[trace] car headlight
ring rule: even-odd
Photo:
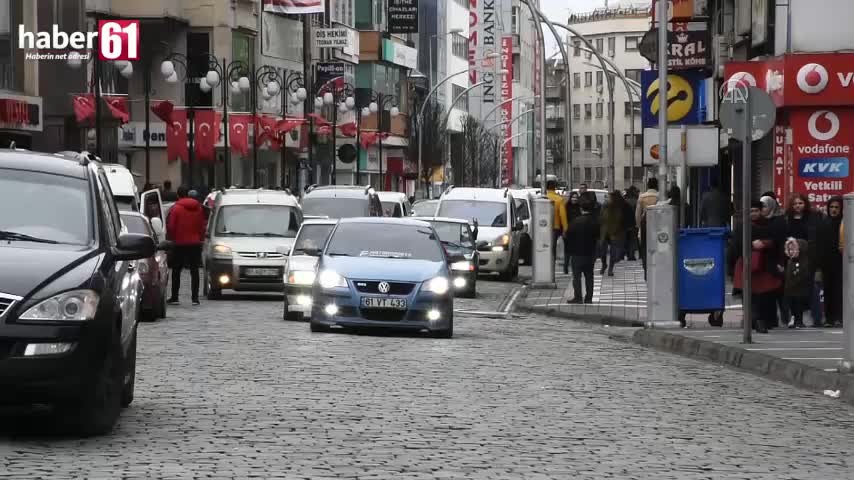
[[[318,282],[321,287],[325,289],[342,288],[347,287],[347,283],[345,278],[334,271],[328,270],[324,270],[319,274],[318,278]]]
[[[140,274],[147,274],[149,271],[149,265],[147,261],[140,261],[137,263],[137,267]]]
[[[290,271],[286,278],[286,283],[290,284],[299,285],[312,285],[316,278],[316,273],[313,271]]]
[[[510,243],[511,239],[510,235],[506,234],[505,234],[500,237],[496,239],[495,245],[498,246],[498,245],[503,246],[508,246]]]
[[[217,244],[213,246],[212,251],[213,255],[219,257],[226,257],[230,258],[233,252],[231,247],[221,244]]]
[[[450,267],[452,271],[470,271],[475,269],[471,262],[467,261],[457,261],[459,262],[452,263]]]
[[[448,279],[444,277],[436,277],[427,282],[427,290],[435,294],[440,295],[444,295],[449,291],[450,287],[450,283]]]
[[[25,321],[85,321],[94,318],[99,301],[99,295],[93,290],[74,290],[61,293],[40,302],[26,311],[19,319]]]

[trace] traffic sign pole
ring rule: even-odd
[[[668,95],[669,87],[667,79],[668,75],[667,29],[668,21],[667,15],[668,9],[665,5],[665,8],[658,8],[658,19],[659,23],[658,38],[658,51],[659,83],[658,95],[659,105],[659,201],[666,199],[667,177],[667,161],[668,157],[667,142],[667,120]],[[659,7],[661,7],[663,2],[659,2]]]
[[[742,142],[742,253],[743,263],[742,267],[743,325],[743,343],[748,344],[752,343],[752,280],[751,276],[752,228],[750,217],[750,210],[752,205],[751,196],[751,178],[752,122],[751,104],[749,100],[740,105],[745,126]]]

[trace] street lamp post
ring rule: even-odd
[[[391,119],[399,115],[401,111],[393,104],[397,103],[397,97],[393,95],[379,92],[375,92],[371,94],[371,102],[368,106],[368,110],[377,114],[377,146],[379,151],[380,177],[380,190],[385,190],[385,183],[383,180],[383,134],[386,133],[384,128],[385,112],[386,108],[389,108],[389,124],[391,123]],[[389,132],[391,132],[391,125],[388,125]]]
[[[288,114],[288,104],[295,106],[304,102],[307,97],[307,92],[303,78],[303,73],[298,71],[292,71],[284,75],[283,79],[285,91],[282,95],[282,102],[283,118],[286,119]],[[281,186],[285,189],[286,151],[286,133],[282,133],[280,140],[281,146]]]
[[[346,83],[337,87],[336,82],[328,82],[327,91],[322,93],[316,100],[316,105],[324,105],[329,106],[338,103],[332,110],[331,143],[331,159],[332,165],[331,182],[332,186],[337,184],[337,161],[336,142],[338,123],[338,113],[347,113],[355,107],[355,100],[353,96],[354,91],[352,86]]]
[[[253,188],[259,188],[258,173],[258,161],[259,147],[258,143],[259,131],[257,119],[256,120],[258,105],[258,91],[260,90],[262,94],[262,98],[267,101],[276,96],[282,94],[281,90],[283,83],[281,76],[276,68],[268,65],[264,65],[259,67],[251,69],[252,77],[249,82],[240,81],[239,86],[244,87],[248,83],[250,84],[249,89],[250,93],[251,113],[254,122],[253,131]]]

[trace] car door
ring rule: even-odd
[[[142,193],[140,196],[140,203],[142,207],[142,212],[148,219],[159,240],[165,239],[165,234],[166,222],[160,190],[154,189]]]

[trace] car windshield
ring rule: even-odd
[[[303,225],[295,242],[293,249],[292,254],[297,255],[305,254],[307,250],[322,250],[327,240],[330,233],[335,226],[332,224],[311,224],[309,225]]]
[[[438,201],[434,201],[426,201],[416,202],[413,206],[413,211],[414,216],[423,217],[431,217],[435,216],[438,203]]]
[[[449,218],[457,218],[472,221],[476,220],[479,225],[491,227],[507,227],[507,205],[502,202],[494,202],[474,200],[442,200],[439,209],[437,216]]]
[[[453,222],[431,221],[434,229],[437,233],[441,242],[447,243],[453,246],[457,246],[469,248],[474,248],[474,244],[469,226],[465,224]]]
[[[219,236],[247,236],[292,238],[296,236],[300,224],[296,209],[292,207],[265,204],[257,205],[231,205],[221,207],[217,215],[215,234]]]
[[[4,237],[14,241],[16,237],[23,241],[38,241],[42,243],[57,243],[81,245],[89,245],[92,240],[92,210],[89,183],[83,179],[38,172],[0,169],[0,204],[9,207],[0,209],[0,230]],[[18,204],[21,208],[10,208]]]
[[[306,215],[322,217],[337,218],[368,217],[370,214],[368,202],[357,198],[315,198],[305,197],[302,202],[303,213]]]
[[[114,196],[114,198],[117,208],[120,212],[123,211],[135,211],[134,205],[135,203],[133,197],[123,196]]]
[[[333,234],[326,249],[326,254],[332,256],[366,257],[377,258],[426,260],[436,262],[444,261],[444,254],[431,229],[427,226],[374,223],[347,223],[339,225]]]
[[[147,222],[144,218],[134,215],[121,215],[121,219],[127,228],[129,233],[138,234],[151,235],[151,232],[148,226]]]
[[[382,202],[383,212],[384,210],[384,216],[389,217],[402,217],[403,215],[401,208],[400,203],[396,202]]]

